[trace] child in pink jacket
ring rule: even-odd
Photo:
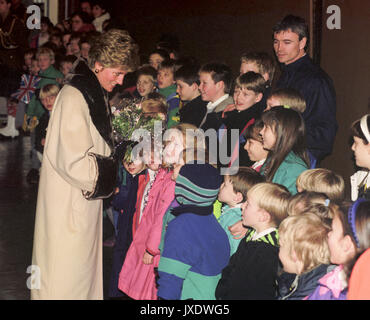
[[[164,168],[160,168],[156,176],[153,184],[149,192],[147,204],[144,209],[134,236],[133,241],[127,253],[119,278],[118,288],[135,300],[157,300],[157,290],[155,282],[155,275],[154,268],[158,267],[159,260],[160,256],[159,245],[161,237],[163,216],[173,200],[174,196],[175,182],[171,180],[172,172]]]

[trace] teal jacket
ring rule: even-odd
[[[292,151],[286,156],[286,157],[277,170],[272,180],[273,183],[280,184],[286,187],[290,192],[293,195],[297,193],[296,184],[296,180],[299,175],[304,171],[308,169],[308,167],[305,162]],[[268,158],[261,170],[262,175],[264,175],[265,168]]]
[[[238,247],[241,240],[242,239],[234,239],[234,238],[227,227],[231,226],[242,219],[242,213],[241,206],[237,207],[231,208],[227,205],[224,205],[222,208],[221,214],[218,219],[218,221],[222,227],[225,231],[228,237],[230,246],[230,256],[232,256],[236,251]]]
[[[48,67],[44,72],[40,72],[39,76],[43,76],[39,82],[36,89],[40,89],[44,86],[48,84],[55,84],[59,85],[59,84],[56,79],[59,78],[63,79],[63,74],[52,66]],[[36,116],[38,119],[42,116],[45,111],[45,109],[42,104],[40,100],[35,96],[37,95],[33,95],[31,99],[27,108],[27,115],[30,117]]]

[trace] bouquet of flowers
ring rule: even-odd
[[[150,133],[151,139],[157,140],[162,138],[162,131],[154,130],[156,121],[160,121],[162,124],[164,120],[157,115],[146,116],[142,111],[141,106],[141,100],[134,100],[125,98],[120,100],[120,102],[112,107],[112,111],[113,117],[112,121],[114,138],[116,143],[116,148],[125,144],[126,148],[123,158],[124,161],[130,162],[134,145],[140,140],[141,134],[135,134],[135,131],[139,129],[143,129]]]

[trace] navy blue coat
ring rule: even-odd
[[[321,68],[313,63],[307,53],[305,56],[290,64],[282,66],[282,74],[276,85],[277,88],[292,88],[297,90],[304,96],[306,103],[306,109],[303,115],[306,127],[307,141],[307,145],[309,150],[316,159],[320,160],[331,153],[337,129],[336,112],[336,95],[332,80]]]

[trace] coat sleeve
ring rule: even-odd
[[[88,107],[81,93],[76,89],[69,86],[65,86],[57,98],[49,124],[44,153],[48,158],[51,164],[59,175],[71,185],[82,190],[86,198],[100,194],[107,193],[107,189],[112,189],[108,193],[113,191],[117,169],[116,162],[113,158],[99,154],[98,155],[96,150],[102,151],[105,142],[96,135],[93,137],[91,131],[91,120]]]

